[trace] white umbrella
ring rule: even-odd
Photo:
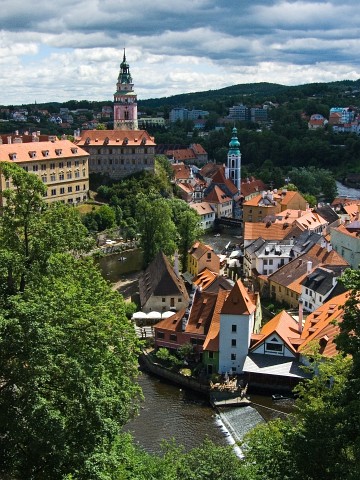
[[[168,318],[174,315],[176,313],[171,311],[170,311],[166,311],[162,313],[161,318],[163,319]]]
[[[144,319],[148,318],[146,313],[141,311],[137,311],[139,312],[135,312],[132,316],[132,319]]]
[[[161,314],[160,312],[152,311],[147,314],[146,318],[151,319],[159,319],[161,318]]]

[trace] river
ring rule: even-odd
[[[341,197],[360,199],[360,190],[358,189],[348,187],[344,185],[337,181],[336,184],[338,192],[338,196]]]

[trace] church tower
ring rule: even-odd
[[[123,60],[120,66],[120,71],[116,87],[116,91],[114,95],[114,130],[138,130],[137,109],[137,96],[133,89],[132,78],[130,72],[129,65],[126,61],[125,48],[124,51]]]
[[[229,143],[229,147],[227,159],[227,170],[228,176],[233,182],[237,188],[239,193],[241,189],[241,162],[240,143],[237,137],[237,129],[234,127],[232,131],[232,137]]]

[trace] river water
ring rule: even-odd
[[[336,184],[338,192],[338,196],[343,197],[349,198],[360,199],[360,190],[358,189],[348,187],[344,185],[339,182],[336,182]]]

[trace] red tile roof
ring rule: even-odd
[[[222,290],[217,294],[217,299],[214,310],[212,320],[202,349],[209,351],[218,352],[219,350],[219,343],[220,321],[220,314],[222,310],[224,303],[230,291]]]
[[[274,333],[278,334],[293,353],[297,352],[295,347],[294,349],[294,345],[300,338],[300,334],[298,329],[298,325],[294,318],[290,315],[284,310],[279,313],[263,326],[260,333],[263,337],[256,343],[251,347],[251,351],[255,349],[270,336],[274,334]]]
[[[216,184],[209,194],[205,197],[204,196],[204,201],[211,203],[223,204],[224,203],[230,202],[233,200],[218,186]]]
[[[240,279],[235,283],[235,284],[224,304],[221,313],[224,314],[230,314],[247,315],[251,314],[255,311],[256,307],[254,301],[249,293],[243,284]]]
[[[344,311],[343,307],[346,301],[349,297],[349,291],[332,298],[316,310],[307,316],[301,337],[304,340],[299,349],[299,352],[306,354],[307,350],[311,349],[311,345],[315,345],[319,346],[319,351],[323,356],[330,357],[336,355],[338,352],[334,343],[334,339],[339,332],[339,328],[336,322],[340,322]]]
[[[119,146],[123,145],[132,146],[141,146],[143,141],[146,146],[155,146],[154,138],[149,135],[147,131],[143,130],[86,130],[81,132],[81,136],[75,140],[78,145],[88,146],[86,145],[97,146],[105,145],[114,146]]]

